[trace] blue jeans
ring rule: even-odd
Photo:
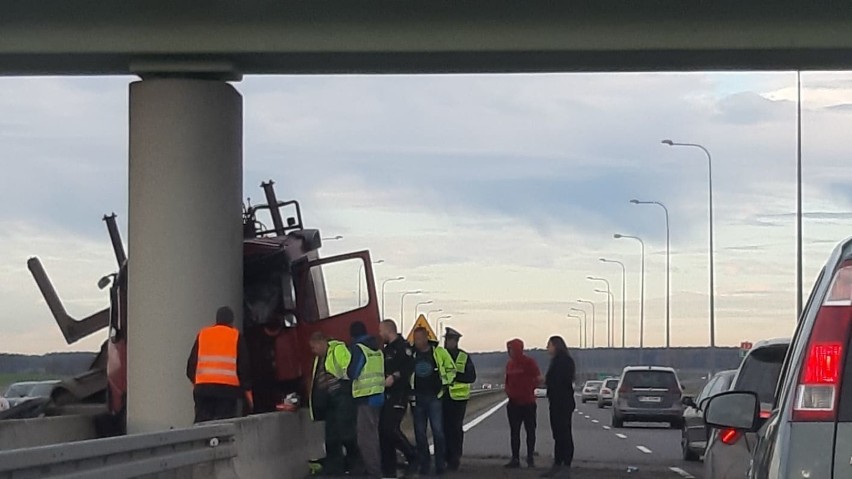
[[[443,428],[442,405],[440,398],[432,396],[423,396],[417,395],[413,412],[415,435],[418,458],[421,474],[429,474],[430,468],[430,460],[429,445],[427,433],[427,421],[431,428],[434,446],[435,464],[435,472],[442,473],[446,469],[445,462],[446,442]]]

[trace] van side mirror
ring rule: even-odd
[[[742,431],[754,432],[758,429],[760,414],[760,403],[756,393],[748,391],[729,391],[714,396],[708,400],[704,412],[705,423],[709,426],[715,428],[729,428]]]

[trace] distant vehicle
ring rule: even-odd
[[[774,402],[779,377],[790,343],[790,339],[775,339],[756,343],[749,351],[743,361],[732,384],[731,391],[748,391],[757,395],[760,405],[760,417],[768,418]],[[710,436],[705,454],[705,477],[724,479],[746,477],[749,469],[751,452],[757,441],[757,434],[753,432],[743,432],[732,429],[713,430]]]
[[[762,409],[760,396],[751,391],[734,391],[718,395],[710,401],[705,412],[705,422],[721,431],[732,430],[740,434],[757,431],[757,443],[750,458],[752,464],[749,478],[757,479],[786,479],[807,477],[825,479],[849,478],[852,443],[852,363],[850,359],[850,334],[852,330],[852,237],[839,244],[829,258],[819,276],[801,315],[787,355],[782,366],[774,400],[768,418]]]
[[[45,398],[50,398],[55,388],[61,382],[57,380],[50,380],[46,381],[36,381],[20,382],[11,384],[3,395],[8,400],[10,408],[14,407],[30,399]]]
[[[619,378],[609,378],[604,380],[597,402],[598,408],[603,408],[610,405],[611,407],[615,389],[616,390],[618,386]]]
[[[650,366],[625,367],[613,400],[612,419],[612,427],[624,427],[624,422],[668,422],[673,429],[681,429],[683,407],[681,386],[674,369],[666,367]]]
[[[581,401],[584,405],[588,401],[597,401],[598,397],[603,381],[591,380],[585,382],[581,394]]]
[[[481,389],[485,390],[489,390],[492,389],[492,384],[488,383],[484,383],[486,384],[482,384]]]
[[[687,461],[698,461],[704,455],[708,441],[709,431],[704,422],[703,409],[710,398],[722,392],[729,390],[737,371],[733,370],[728,370],[716,374],[710,379],[697,397],[685,396],[682,401],[685,407],[683,414],[683,423],[681,443],[683,459]]]
[[[547,389],[545,388],[535,388],[534,393],[536,398],[543,398],[547,397]]]

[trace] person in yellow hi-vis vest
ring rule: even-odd
[[[350,325],[351,344],[350,348],[351,360],[346,374],[352,381],[352,393],[357,409],[357,434],[358,446],[368,477],[380,479],[382,475],[379,435],[379,419],[385,396],[384,356],[375,337],[368,334],[365,324],[357,320]]]
[[[194,386],[193,394],[195,403],[195,423],[236,417],[239,413],[238,407],[241,399],[245,397],[250,411],[253,405],[250,377],[250,365],[247,347],[238,330],[233,326],[234,314],[230,307],[220,307],[216,313],[216,325],[203,328],[198,334],[187,361],[186,374]]]
[[[462,335],[453,328],[447,327],[445,334],[445,348],[453,360],[456,370],[455,378],[448,388],[448,394],[444,394],[442,407],[444,430],[446,438],[446,457],[448,469],[454,471],[458,470],[463,452],[463,444],[464,438],[463,425],[467,403],[470,397],[471,385],[476,379],[476,373],[474,363],[467,353],[459,348],[459,341]]]
[[[446,393],[447,388],[453,383],[456,373],[455,364],[446,349],[430,343],[426,328],[417,328],[414,332],[414,372],[412,376],[414,397],[413,414],[418,463],[421,475],[428,475],[430,471],[430,455],[427,431],[427,426],[431,427],[434,446],[435,464],[435,473],[439,475],[446,471],[446,440],[443,426],[442,403],[441,399]]]
[[[314,332],[309,341],[314,358],[309,404],[311,417],[315,421],[324,421],[326,457],[321,461],[322,475],[341,476],[351,471],[358,461],[358,448],[356,442],[356,417],[352,394],[352,383],[348,380],[346,371],[351,361],[351,355],[345,343],[327,338],[322,332]]]

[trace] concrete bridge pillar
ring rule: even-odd
[[[242,231],[241,227],[242,177],[242,97],[234,87],[223,81],[179,78],[144,79],[131,84],[129,94],[129,269],[127,377],[128,381],[127,414],[127,433],[153,432],[191,425],[194,414],[191,382],[185,376],[186,361],[198,329],[214,322],[216,309],[227,304],[241,317],[242,310]]]

